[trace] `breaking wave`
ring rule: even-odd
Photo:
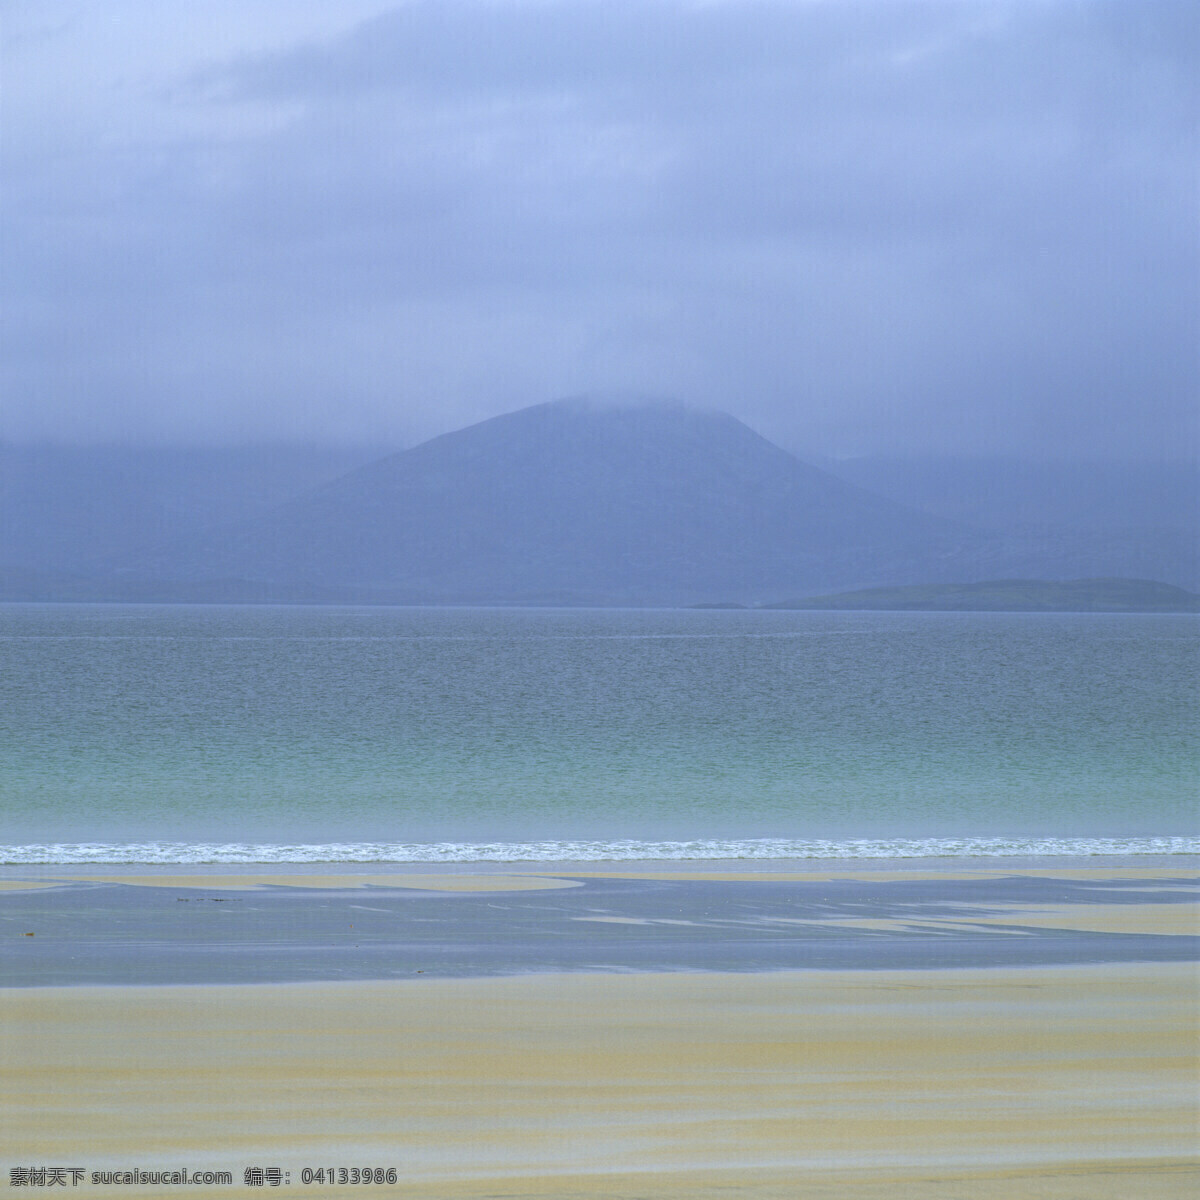
[[[686,841],[600,840],[562,840],[512,843],[377,843],[271,844],[163,842],[121,843],[61,843],[0,846],[0,864],[190,864],[582,862],[608,861],[775,860],[1060,857],[1200,855],[1200,837],[1164,836],[1128,838],[955,838],[822,840],[788,839],[701,839]]]

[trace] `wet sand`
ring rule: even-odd
[[[787,871],[557,872],[245,872],[47,875],[26,881],[50,886],[0,891],[0,976],[9,986],[311,983],[496,976],[579,971],[731,971],[1015,967],[1132,962],[1195,961],[1200,955],[1199,882],[1182,864],[1158,871],[1109,869],[1066,873],[858,872],[825,877]]]
[[[94,1170],[230,1170],[234,1186],[199,1189],[209,1195],[469,1197],[666,1198],[1041,1200],[1172,1200],[1197,1194],[1197,974],[1195,962],[1109,962],[1006,967],[529,974],[506,977],[225,985],[0,988],[0,1169],[72,1165]],[[935,888],[919,914],[826,915],[817,925],[868,923],[846,934],[869,951],[910,937],[914,918],[952,949],[969,925],[971,945],[1069,943],[1068,930],[1119,927],[1110,939],[1085,944],[1121,948],[1132,925],[1147,944],[1194,927],[1194,904],[1162,902],[1183,873],[1177,866],[1155,876],[1102,870],[1087,877],[1095,887],[1068,905],[1044,879],[1045,901],[1014,900],[997,916],[1000,880],[969,920]],[[696,933],[695,925],[673,925],[681,895],[695,895],[698,911],[727,893],[700,879],[659,890],[622,892],[597,878],[598,890],[496,891],[496,903],[544,905],[629,902],[668,939]],[[302,1186],[300,1171],[320,1167],[396,1167],[396,1185]],[[181,880],[159,875],[181,921],[237,922],[237,904],[176,904]],[[439,905],[488,905],[487,892],[421,896],[405,889],[416,920]],[[87,1185],[88,1196],[178,1196],[180,1187]],[[287,1187],[244,1188],[247,1166],[291,1172]],[[284,914],[313,893],[301,879],[266,896]],[[600,921],[544,926],[550,942],[572,928],[639,934],[641,930]],[[373,881],[343,902],[368,905],[391,891]],[[847,885],[846,905],[895,896]],[[496,909],[495,931],[533,908]],[[254,954],[259,943],[228,944],[222,954]],[[153,897],[154,889],[136,888],[131,912]],[[702,936],[720,943],[724,926],[716,919]],[[218,896],[221,882],[206,875],[203,895]],[[31,894],[28,904],[48,902],[52,889]],[[9,940],[19,954],[26,929]],[[916,887],[927,877],[899,872]]]

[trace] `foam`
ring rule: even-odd
[[[1046,857],[1069,858],[1200,855],[1200,836],[1159,836],[1122,838],[1077,837],[874,839],[699,839],[687,841],[611,840],[551,840],[534,842],[442,843],[394,843],[378,842],[274,844],[152,841],[128,843],[49,843],[0,846],[0,865],[144,864],[401,863],[694,861],[747,860],[847,860]]]

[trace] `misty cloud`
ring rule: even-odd
[[[456,2],[320,6],[244,1],[200,6],[115,4],[95,10],[58,3],[14,6],[6,38],[5,395],[0,436],[236,440],[259,437],[412,439],[559,395],[610,390],[667,394],[731,412],[791,447],[835,454],[886,449],[1168,455],[1192,446],[1197,388],[1194,182],[1197,21],[1185,3],[846,3]]]

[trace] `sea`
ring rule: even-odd
[[[0,864],[359,863],[1075,857],[1197,854],[1200,850],[1200,618],[1189,615],[786,612],[782,611],[11,604],[0,606]]]

